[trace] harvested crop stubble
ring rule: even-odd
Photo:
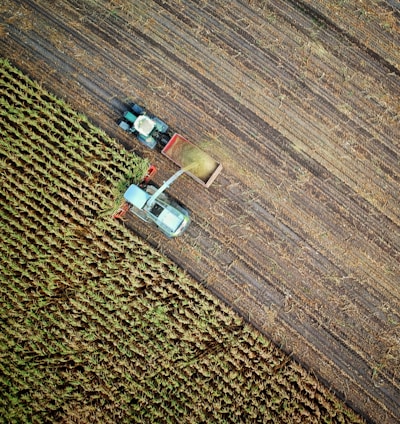
[[[2,179],[0,194],[1,231],[0,236],[1,278],[0,291],[0,415],[5,422],[89,422],[93,423],[172,422],[325,422],[362,423],[361,419],[339,401],[313,377],[296,364],[181,270],[107,214],[120,181],[140,179],[147,166],[146,162],[124,151],[117,143],[22,74],[5,60],[1,60],[0,83],[5,78],[16,82],[2,90],[0,164]],[[33,99],[38,119],[34,122],[30,103],[24,100],[27,93]],[[25,127],[27,115],[33,124]]]

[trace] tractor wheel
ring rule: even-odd
[[[125,131],[129,131],[131,127],[130,126],[128,123],[122,120],[119,123],[119,127],[123,129]]]
[[[137,116],[143,114],[145,112],[144,108],[137,104],[132,104],[131,107],[132,110]]]
[[[167,145],[171,138],[168,134],[160,134],[160,136],[158,140],[161,146],[164,147]]]

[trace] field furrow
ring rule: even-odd
[[[96,2],[65,0],[50,5],[48,0],[5,0],[0,11],[5,36],[0,40],[0,52],[50,89],[127,147],[158,166],[157,184],[176,171],[176,166],[155,151],[145,150],[134,138],[122,132],[115,123],[127,101],[138,101],[223,164],[224,171],[207,191],[185,176],[169,190],[191,210],[192,225],[185,237],[170,243],[155,230],[129,216],[123,223],[104,223],[87,230],[116,204],[103,198],[114,196],[113,186],[131,175],[126,153],[114,146],[87,121],[50,94],[43,94],[36,83],[25,93],[26,77],[16,69],[1,71],[6,95],[26,111],[22,119],[34,122],[36,110],[31,104],[51,100],[40,115],[46,121],[21,128],[17,115],[6,116],[0,128],[15,137],[34,135],[20,152],[14,147],[7,160],[3,144],[0,151],[2,164],[15,167],[6,190],[15,190],[23,199],[4,208],[11,233],[22,227],[34,228],[45,211],[43,232],[58,213],[63,227],[71,220],[73,228],[60,234],[71,234],[65,244],[76,250],[81,238],[96,246],[95,258],[87,251],[79,257],[91,278],[105,278],[107,262],[101,251],[113,251],[120,264],[112,272],[129,269],[138,289],[150,303],[162,299],[175,307],[167,308],[176,322],[171,329],[175,339],[184,333],[187,323],[196,315],[173,312],[181,295],[195,303],[203,290],[190,286],[146,290],[146,281],[169,269],[166,264],[149,272],[154,259],[138,261],[136,255],[148,248],[143,244],[133,250],[115,241],[126,236],[126,228],[142,236],[297,359],[371,422],[398,422],[399,376],[400,269],[399,148],[399,12],[392,1],[288,1],[190,1],[173,3],[156,0],[141,1],[140,7],[126,0]],[[58,182],[51,189],[29,197],[29,188],[35,183],[45,186],[46,172]],[[69,159],[64,168],[59,158],[50,156],[53,145]],[[32,206],[33,223],[29,225],[29,206],[39,196],[44,203]],[[36,146],[44,134],[46,153],[42,155]],[[20,227],[10,222],[14,214],[22,214]],[[70,185],[61,178],[67,169],[71,170]],[[164,405],[170,413],[180,414],[176,405]],[[203,336],[213,345],[214,329]],[[20,254],[19,238],[9,242]],[[213,411],[195,413],[198,421]],[[94,310],[101,319],[101,301]],[[17,175],[27,167],[25,178]],[[51,129],[52,116],[58,123]]]
[[[311,422],[322,420],[353,423],[364,422],[315,379],[198,283],[111,217],[110,196],[120,196],[116,187],[122,180],[138,181],[148,162],[122,150],[119,145],[67,106],[25,77],[2,58],[0,78],[11,82],[2,93],[0,128],[3,139],[0,148],[3,183],[0,191],[1,237],[0,252],[2,259],[0,278],[1,321],[0,346],[4,354],[0,364],[0,415],[7,420],[44,422],[48,421],[143,422],[226,422],[240,420]],[[299,397],[296,381],[310,380],[309,388]],[[75,143],[76,132],[91,134],[91,142]],[[22,93],[34,92],[36,115]],[[94,170],[104,175],[94,180],[86,177]],[[315,396],[315,387],[321,387],[319,398]],[[55,111],[54,115],[43,111]]]

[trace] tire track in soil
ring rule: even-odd
[[[334,110],[334,114],[335,116],[339,115],[340,117],[340,113],[336,108],[332,109]],[[371,135],[367,134],[364,135],[367,136],[371,137]],[[396,163],[395,160],[395,158],[393,158],[393,162]],[[389,159],[388,157],[389,161],[391,159],[389,155]],[[254,117],[250,117],[251,120]],[[362,127],[361,130],[363,130]],[[254,122],[254,119],[253,120]]]
[[[226,120],[224,123],[224,126],[229,128],[232,125],[230,125]],[[241,138],[243,139],[245,138],[245,134],[243,131],[241,134]],[[236,130],[235,132],[234,128],[233,130],[231,127],[230,129],[236,133],[236,135],[238,135]],[[207,83],[209,82],[204,80],[204,81],[202,82]],[[225,97],[224,95],[224,100],[227,99],[226,95]],[[220,93],[220,96],[222,97],[222,95],[221,94],[225,94],[223,93]],[[206,85],[210,86],[210,84],[208,84]],[[182,85],[184,84],[182,81]]]
[[[160,42],[159,33],[144,34],[141,28],[130,28],[130,35],[123,32],[129,26],[122,20],[104,20],[100,32],[95,22],[87,23],[84,35],[77,31],[72,35],[85,49],[103,57],[120,76],[133,67],[136,59],[141,56],[151,72],[147,75],[133,75],[146,102],[150,91],[144,87],[165,80],[174,82],[179,90],[174,99],[166,102],[169,114],[183,116],[182,125],[195,141],[197,134],[204,134],[203,125],[227,134],[225,146],[215,145],[217,153],[223,156],[223,147],[232,154],[240,153],[243,162],[256,171],[254,176],[238,173],[243,168],[235,161],[226,164],[224,172],[209,191],[200,192],[196,183],[186,180],[172,190],[178,198],[184,199],[187,192],[196,192],[196,196],[185,202],[194,214],[193,225],[187,237],[169,245],[154,230],[138,228],[142,234],[200,280],[279,343],[287,337],[287,346],[304,365],[312,364],[321,377],[349,400],[353,407],[360,410],[365,399],[393,416],[396,406],[393,402],[399,392],[395,373],[383,370],[381,387],[371,387],[370,375],[374,360],[370,350],[363,348],[363,331],[357,330],[353,335],[331,320],[336,308],[323,305],[338,290],[346,290],[341,300],[363,308],[363,313],[349,314],[346,322],[353,331],[358,317],[377,314],[376,307],[382,299],[390,299],[391,278],[382,279],[364,255],[355,249],[358,242],[367,247],[367,240],[359,229],[351,252],[354,259],[361,258],[362,269],[355,273],[348,261],[329,251],[329,246],[298,222],[293,208],[299,208],[301,220],[312,214],[322,217],[317,224],[324,230],[334,231],[338,244],[346,231],[336,224],[345,218],[354,227],[368,220],[369,237],[375,243],[374,252],[392,253],[386,264],[398,258],[397,224],[354,190],[337,170],[333,179],[330,170],[306,152],[298,152],[293,134],[283,133],[265,119],[265,108],[257,109],[257,100],[243,102],[236,100],[234,83],[210,73],[217,83],[204,76]],[[51,50],[51,43],[36,32],[31,35],[32,55],[39,54],[45,62],[57,57],[59,75],[63,76],[63,64],[71,66],[64,80],[70,81],[75,73],[84,91],[82,96],[102,105],[102,111],[95,115],[95,121],[136,149],[137,145],[117,131],[112,120],[124,94],[123,86],[114,79],[109,83],[110,70],[101,68],[90,74],[90,68],[75,58]],[[257,65],[253,85],[261,78],[281,78],[288,87],[295,74],[291,64],[279,65],[282,58],[275,55],[274,74],[262,72],[262,57],[258,48],[253,55],[248,48],[247,53]],[[286,194],[285,189],[297,180],[296,167],[307,170],[307,187],[317,193],[307,197],[301,187]],[[345,119],[336,106],[322,95],[317,100],[323,114],[333,121]],[[379,314],[372,323],[365,322],[365,334],[377,334],[384,326],[385,314]],[[329,272],[343,279],[351,280],[353,287],[342,283],[331,289],[321,277]],[[396,151],[381,135],[374,147],[389,149],[385,158]],[[239,40],[228,47],[244,46],[246,42],[235,26],[229,30]],[[229,58],[229,53],[224,54],[225,69],[233,65],[242,66],[247,62]],[[61,9],[59,14],[44,17],[55,26],[63,26]],[[166,159],[153,155],[168,175],[173,167]],[[109,33],[117,46],[125,45],[123,52],[110,50]],[[381,226],[387,228],[383,247],[377,241]],[[316,291],[311,294],[306,292],[305,275]],[[347,200],[352,212],[340,213],[342,203]],[[291,106],[301,105],[301,98],[292,96]],[[43,15],[44,9],[31,2],[30,6]],[[374,279],[362,281],[360,277],[371,272]],[[47,47],[36,54],[36,41]],[[211,8],[206,14],[211,22],[216,21]],[[217,41],[226,46],[236,38],[229,39]],[[61,78],[54,83],[63,93]],[[95,50],[101,39],[104,44],[101,51]],[[314,95],[314,86],[303,89]],[[247,148],[237,148],[239,139]],[[286,312],[288,302],[292,302],[292,310]],[[271,193],[262,193],[271,184]],[[216,54],[206,52],[211,61]],[[398,295],[394,300],[389,305],[398,304]],[[302,263],[295,257],[298,252],[302,258]],[[179,26],[182,35],[188,29]],[[111,108],[108,100],[115,95]],[[166,108],[151,100],[161,110]],[[156,5],[151,4],[149,9],[156,11]],[[191,5],[191,14],[196,12],[195,6]],[[132,221],[133,228],[138,231],[136,222]],[[20,49],[26,48],[21,38]],[[174,117],[177,128],[181,122]],[[221,216],[214,217],[215,208]],[[214,117],[215,108],[221,113]],[[371,414],[371,406],[364,414]],[[346,378],[350,388],[346,391]],[[14,32],[13,41],[19,37]],[[388,167],[396,168],[388,161]],[[192,97],[194,87],[196,98]]]
[[[365,38],[361,37],[362,30],[359,32],[357,37],[351,34],[348,27],[346,30],[345,25],[349,23],[341,16],[336,16],[336,21],[327,15],[330,12],[328,8],[336,6],[326,1],[319,2],[319,9],[315,8],[313,3],[306,1],[291,1],[294,8],[297,8],[305,14],[313,17],[321,24],[329,27],[362,50],[366,51],[370,57],[374,59],[390,70],[390,72],[400,75],[400,71],[398,67],[399,62],[395,51],[389,47],[395,38],[394,36],[391,37],[387,32],[382,31],[383,23],[381,24],[381,28],[375,28],[370,25],[368,33]],[[370,4],[369,7],[379,6],[381,11],[376,14],[384,18],[389,15],[393,15],[395,21],[400,18],[400,14],[395,5],[387,5],[391,1],[382,2],[378,2],[374,5]],[[366,45],[371,43],[369,40],[371,34],[376,41],[370,46]],[[397,36],[399,33],[399,26],[397,20],[397,25],[393,22],[393,27],[397,27]],[[358,12],[360,17],[362,14],[362,4]],[[336,15],[339,15],[339,11],[336,8]],[[382,45],[377,45],[379,40]],[[382,44],[382,39],[386,42]]]

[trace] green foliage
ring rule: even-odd
[[[147,169],[147,163],[128,152],[87,120],[33,82],[6,61],[0,60],[1,103],[0,120],[0,172],[2,176],[0,191],[0,416],[4,422],[97,422],[101,423],[206,422],[361,422],[313,378],[289,359],[172,263],[117,222],[104,215],[129,183],[140,180]]]

